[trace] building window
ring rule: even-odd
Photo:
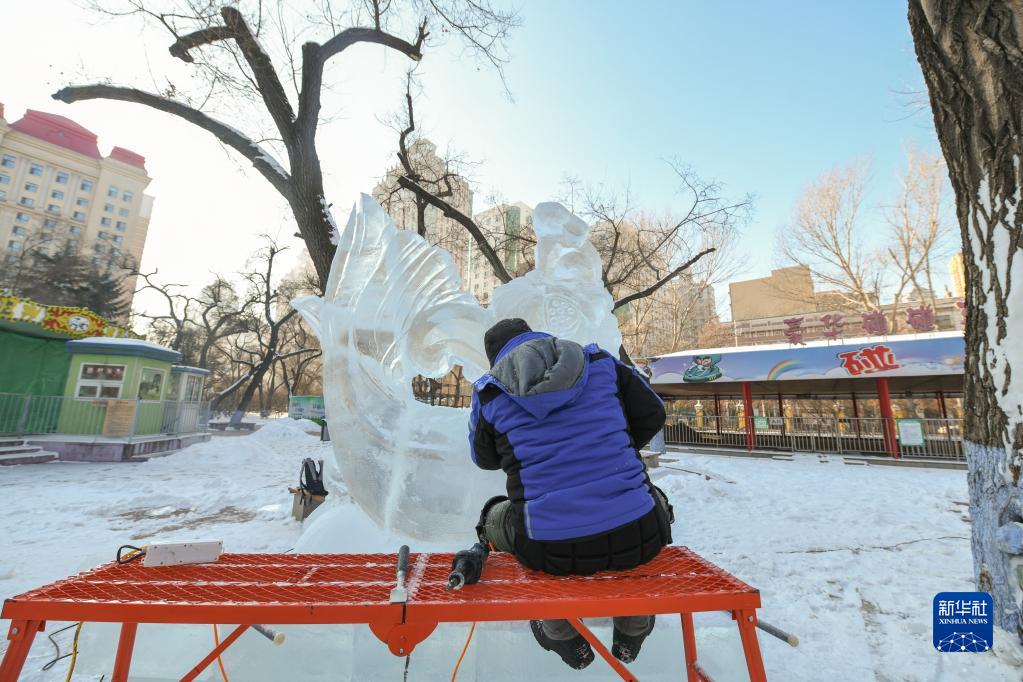
[[[95,244],[94,247],[94,251],[97,253],[104,253],[105,251],[105,245],[101,244]]]
[[[79,398],[120,398],[124,379],[125,365],[92,364],[81,365],[75,396]]]
[[[22,245],[20,241],[16,240],[10,240],[8,243],[9,250],[17,252],[21,251]]]
[[[25,228],[21,226],[14,226],[11,231],[13,235],[20,236],[25,236],[26,232]]]
[[[35,176],[41,176],[43,171],[43,165],[36,163],[31,163],[30,165],[29,174]]]
[[[123,232],[126,230],[126,223],[122,221],[118,221],[116,224],[116,230]]]
[[[17,222],[24,224],[29,222],[30,218],[28,214],[18,212],[16,216]]]
[[[118,188],[112,185],[108,187],[108,194],[107,192],[108,197],[116,198],[119,192]]]
[[[113,258],[114,257],[121,255],[121,253],[120,249],[115,248],[111,248],[110,250],[110,254]],[[112,259],[111,263],[112,265],[116,263]]]
[[[113,224],[111,218],[107,217],[103,217],[102,219],[101,217],[101,225],[104,226],[109,227]]]
[[[43,224],[43,229],[52,230],[56,225],[56,221],[52,219],[44,219]]]
[[[22,197],[19,203],[24,206],[29,207],[34,207],[34,199],[27,197]]]
[[[123,197],[123,201],[128,202],[134,201],[133,200],[133,196],[134,196],[133,192],[129,191],[124,191],[122,197]]]
[[[114,235],[112,239],[112,242],[119,245],[123,243],[123,236],[118,235]]]
[[[6,191],[4,190],[0,190],[0,200],[6,200]]]
[[[63,191],[59,190],[53,190],[51,193],[51,199],[63,200],[65,195]]]
[[[0,185],[8,185],[10,181],[10,179],[8,175],[4,174],[0,174]]]
[[[92,181],[88,180],[82,180],[80,185],[80,189],[85,192],[92,191],[94,185]]]
[[[54,214],[60,214],[61,210],[59,206],[54,204],[50,204],[47,208],[47,211]]]
[[[85,198],[81,197],[80,197],[76,199],[76,205],[80,207],[84,207],[89,205],[89,200]]]
[[[188,375],[186,379],[185,388],[182,398],[184,401],[193,402],[197,402],[201,400],[202,396],[202,385],[203,381],[202,377],[194,375]]]
[[[129,209],[127,208],[121,207],[118,212],[120,217],[128,217],[129,213]]]
[[[73,236],[80,236],[82,231],[80,227],[75,226],[71,226],[69,229],[69,233]]]
[[[34,193],[38,191],[38,184],[30,182],[25,184],[25,191],[32,192]]]
[[[113,204],[108,203],[104,205],[104,211],[107,212],[113,212],[114,207]]]
[[[108,236],[108,233],[104,231],[99,231],[101,232],[98,232],[97,238],[101,240],[106,240]]]
[[[61,184],[67,184],[69,180],[69,175],[67,172],[59,171],[56,174],[55,179],[56,183]]]
[[[72,213],[72,218],[78,221],[85,221],[86,217],[85,213],[80,211],[76,211]]]
[[[137,396],[139,400],[148,401],[159,401],[161,397],[162,383],[164,375],[164,371],[159,369],[148,367],[143,367]]]
[[[79,240],[75,239],[67,239],[67,248],[73,250],[77,251],[79,244]]]
[[[13,168],[16,160],[14,156],[9,154],[4,154],[0,163],[0,167]]]
[[[36,252],[43,255],[48,256],[49,254],[49,249],[46,247],[37,247]]]

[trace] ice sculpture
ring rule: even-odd
[[[594,343],[616,355],[621,344],[622,338],[613,310],[613,300],[603,285],[601,275],[602,264],[599,254],[588,239],[590,227],[558,202],[537,204],[533,214],[533,225],[537,240],[535,252],[535,269],[495,289],[491,306],[496,318],[519,317],[526,320],[533,328],[585,344]]]
[[[583,343],[595,342],[616,352],[621,340],[608,295],[601,284],[599,255],[588,241],[588,225],[557,203],[538,204],[533,221],[537,237],[536,270],[496,289],[492,309],[481,308],[472,295],[460,289],[458,272],[446,250],[431,246],[414,231],[400,230],[372,198],[363,194],[340,233],[337,251],[323,298],[308,296],[292,301],[320,339],[324,355],[324,394],[326,413],[340,476],[352,499],[387,532],[426,541],[464,543],[470,540],[479,509],[487,498],[504,490],[503,475],[476,470],[469,458],[467,436],[468,410],[426,405],[414,399],[410,382],[414,376],[442,377],[457,363],[472,381],[488,367],[483,345],[483,333],[499,317],[523,317],[535,328]],[[342,513],[326,504],[313,518],[298,548],[302,551],[337,551],[343,547]]]

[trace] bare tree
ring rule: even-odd
[[[910,147],[907,154],[907,167],[900,179],[900,190],[894,203],[883,211],[891,232],[884,262],[894,271],[893,298],[889,325],[893,332],[898,330],[900,305],[907,289],[911,291],[913,300],[935,307],[934,268],[935,260],[951,255],[946,248],[951,231],[951,223],[944,218],[944,198],[945,166],[940,158]]]
[[[878,253],[871,251],[864,242],[860,218],[864,193],[869,174],[869,167],[865,162],[859,161],[827,172],[805,189],[798,200],[792,222],[782,230],[779,240],[780,256],[789,263],[808,266],[816,283],[825,285],[838,299],[842,307],[871,311],[878,307],[883,285],[883,274]],[[799,295],[794,292],[778,291],[779,296],[790,298]]]
[[[172,35],[171,55],[195,67],[198,86],[190,97],[181,83],[171,82],[160,93],[103,83],[64,87],[52,96],[67,103],[101,98],[136,103],[174,115],[205,130],[249,161],[288,203],[314,265],[321,285],[325,284],[335,249],[332,240],[337,231],[324,193],[322,168],[316,142],[327,63],[348,49],[358,44],[377,44],[417,62],[421,60],[431,34],[427,27],[432,21],[445,33],[459,37],[479,59],[500,69],[506,59],[505,44],[511,29],[519,23],[515,12],[496,10],[488,0],[413,0],[402,13],[396,3],[382,0],[355,1],[350,11],[337,15],[329,2],[314,2],[308,13],[280,3],[249,2],[220,6],[205,0],[96,0],[97,7],[110,14],[139,16],[166,29]],[[246,134],[206,111],[217,106],[237,112],[258,110],[271,133]],[[299,36],[316,31],[329,32],[327,40],[295,43]],[[273,52],[284,64],[283,72],[274,66]],[[314,11],[318,16],[310,26],[304,18]],[[414,34],[408,24],[411,16],[415,16]],[[411,39],[399,37],[407,29]]]
[[[971,407],[966,412],[964,439],[969,476],[974,566],[978,588],[993,594],[996,624],[1023,640],[1020,566],[1023,561],[1023,545],[1016,539],[1023,517],[1023,393],[1019,389],[1023,355],[1020,281],[1023,244],[1023,211],[1019,211],[1023,180],[1023,4],[1001,0],[910,0],[908,16],[916,52],[927,85],[935,127],[955,194],[966,272],[966,333],[965,402]]]
[[[174,283],[160,283],[153,280],[159,272],[154,270],[151,274],[135,270],[134,274],[145,284],[137,289],[136,294],[149,290],[154,291],[163,298],[166,309],[158,314],[143,312],[136,312],[136,316],[149,321],[149,330],[155,341],[174,350],[181,351],[190,321],[190,309],[195,300],[184,293],[185,285]]]
[[[602,258],[602,281],[614,300],[616,310],[653,294],[720,248],[724,257],[734,258],[733,242],[739,227],[749,218],[753,197],[746,196],[738,200],[727,199],[720,183],[702,179],[690,168],[677,161],[668,163],[678,182],[684,208],[665,220],[635,225],[637,213],[631,204],[628,189],[618,193],[600,185],[580,191],[581,183],[573,177],[566,183],[572,195],[567,201],[578,214],[593,223],[590,237]],[[483,258],[488,262],[498,282],[507,284],[522,268],[508,268],[507,256],[512,253],[517,261],[530,265],[535,238],[531,229],[501,229],[501,223],[483,225],[406,172],[397,179],[399,185],[465,229]],[[409,97],[405,101],[407,121],[414,121],[413,98]],[[622,347],[622,357],[629,357]],[[579,206],[575,201],[581,193]]]
[[[248,286],[248,298],[255,303],[249,318],[248,334],[238,335],[233,340],[232,361],[244,365],[248,370],[238,380],[217,394],[211,402],[211,409],[216,410],[225,399],[244,387],[231,419],[231,425],[236,426],[240,423],[249,404],[272,365],[282,359],[279,350],[282,327],[297,314],[297,310],[286,305],[290,297],[282,291],[274,272],[276,258],[288,247],[280,247],[271,237],[265,236],[266,244],[251,260],[252,269],[242,275]]]

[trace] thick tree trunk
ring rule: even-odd
[[[1023,490],[1020,485],[1023,438],[1023,378],[1012,376],[1023,372],[1023,291],[1013,290],[1023,284],[1021,177],[1023,146],[1023,3],[1006,0],[909,0],[909,21],[918,57],[929,92],[935,124],[955,193],[957,213],[962,233],[966,284],[966,302],[965,447],[968,460],[975,574],[979,588],[994,595],[996,624],[1023,639],[1020,617],[1023,573],[1023,547],[1009,538],[1023,518]]]

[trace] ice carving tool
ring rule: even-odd
[[[472,548],[458,552],[455,556],[452,563],[452,569],[447,582],[448,589],[458,590],[466,585],[479,582],[484,564],[489,554],[489,550],[480,543],[475,543]]]
[[[397,564],[397,569],[396,586],[390,591],[390,603],[407,603],[408,599],[408,595],[405,584],[408,570],[409,548],[407,545],[402,545],[399,550]]]

